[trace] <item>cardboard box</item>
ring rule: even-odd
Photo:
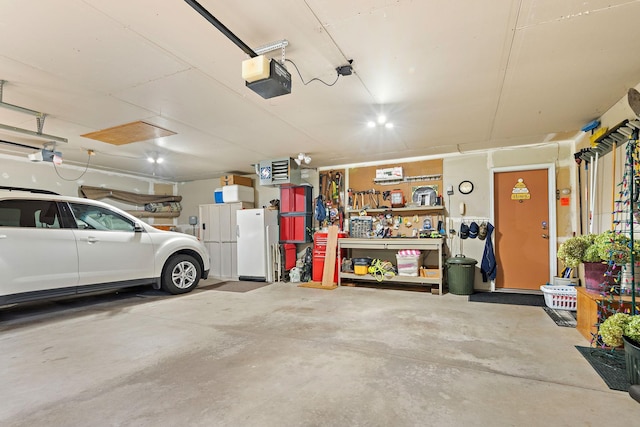
[[[220,178],[221,186],[236,185],[240,185],[249,187],[253,187],[252,178],[248,177],[244,177],[236,175],[225,175]]]
[[[441,272],[439,269],[435,268],[425,268],[420,271],[421,273],[421,277],[432,278],[440,278],[441,276]]]

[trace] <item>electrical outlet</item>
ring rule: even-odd
[[[448,187],[447,185],[446,192],[447,190],[447,195],[452,195],[454,194],[453,187],[454,186],[450,185]]]

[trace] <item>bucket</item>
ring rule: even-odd
[[[636,294],[638,293],[638,289],[640,286],[640,262],[636,262],[634,266],[634,275],[632,275],[631,268],[631,263],[626,264],[622,267],[621,282],[621,287],[622,293],[626,294],[630,294],[635,281],[635,286]],[[633,279],[635,275],[635,280]]]
[[[368,272],[368,268],[373,260],[370,258],[353,258],[353,262],[354,274],[359,275],[366,275]]]
[[[633,385],[640,384],[640,348],[634,342],[629,340],[626,336],[623,336],[624,348],[626,363],[627,378],[628,378],[630,384]]]

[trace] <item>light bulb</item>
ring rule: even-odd
[[[393,123],[389,122],[388,121],[385,125],[386,128],[390,129],[394,127]]]
[[[153,163],[156,161],[152,158],[154,157],[149,156],[148,158],[147,156],[147,160],[149,163]]]
[[[310,164],[311,160],[312,160],[310,156],[305,156],[304,159],[305,164]]]
[[[303,153],[299,153],[297,158],[299,161],[303,161],[305,157],[305,154]]]
[[[383,124],[387,121],[386,116],[382,115],[379,115],[377,119],[378,124],[382,125]]]
[[[375,125],[376,125],[374,121],[368,121],[367,124],[368,127],[371,128],[375,127]]]
[[[156,163],[161,164],[159,163],[163,163],[164,159],[160,157],[156,159]]]

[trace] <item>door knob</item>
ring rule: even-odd
[[[541,234],[542,238],[547,239],[549,238],[548,234],[542,234],[542,236]]]

